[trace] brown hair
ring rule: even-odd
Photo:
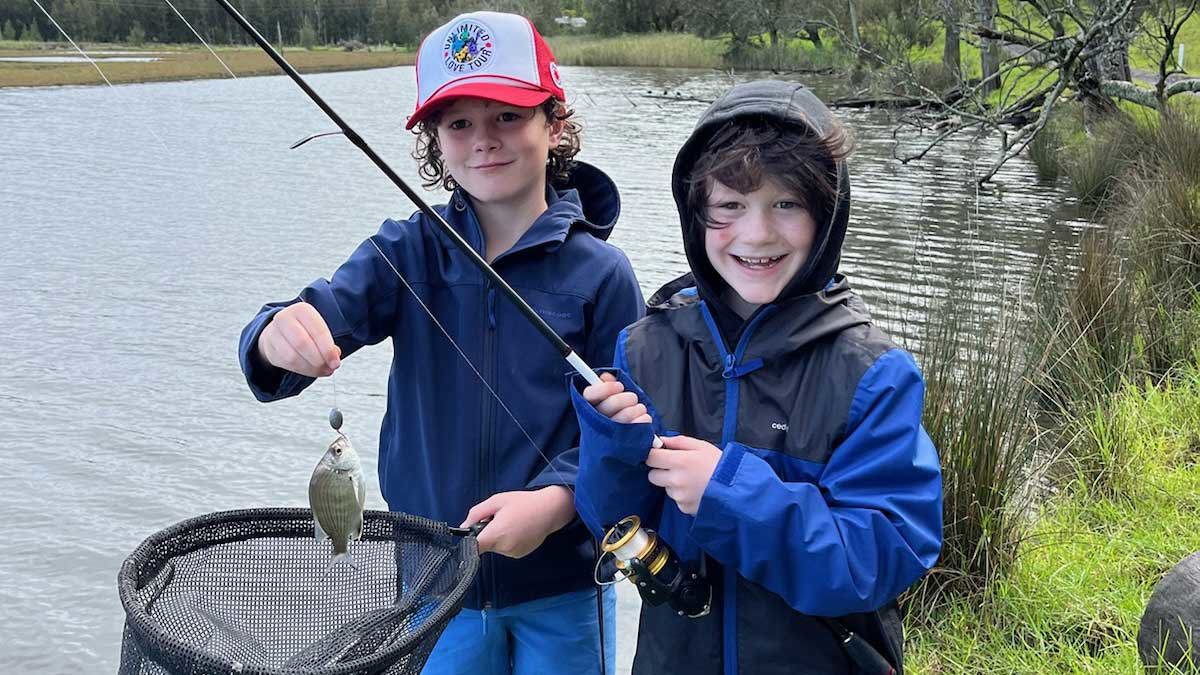
[[[722,226],[708,218],[709,179],[717,181],[741,193],[753,192],[769,179],[793,193],[818,224],[826,223],[832,216],[838,192],[838,163],[847,158],[851,151],[850,138],[842,125],[834,121],[825,133],[819,134],[807,125],[785,123],[774,118],[754,117],[730,120],[711,135],[697,157],[686,180],[686,204],[695,224],[711,228]]]
[[[550,149],[547,166],[547,179],[552,182],[566,179],[574,163],[573,158],[580,150],[580,133],[582,129],[578,121],[570,119],[575,113],[574,109],[568,108],[565,103],[552,97],[539,106],[549,124],[552,120],[563,121],[563,132],[558,144]],[[441,118],[441,110],[432,113],[418,124],[414,132],[417,137],[416,146],[411,156],[417,161],[423,187],[430,188],[440,186],[449,191],[456,189],[458,185],[445,169],[440,148],[438,144],[437,126]]]

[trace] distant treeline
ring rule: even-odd
[[[781,36],[817,37],[794,3],[783,0],[711,0],[701,3],[678,0],[352,0],[232,0],[234,4],[270,39],[308,46],[354,41],[412,47],[431,29],[461,12],[483,9],[516,12],[530,17],[544,35],[580,31],[603,35],[665,31],[686,31],[706,36],[719,34],[731,36],[734,44],[750,39],[774,42]],[[75,40],[140,44],[145,42],[186,43],[198,40],[165,0],[39,0]],[[170,0],[177,9],[205,40],[226,44],[245,44],[249,40],[213,0]],[[0,0],[0,26],[3,39],[35,41],[62,39],[32,0]],[[588,20],[584,28],[571,28],[554,21],[559,17],[582,17]],[[805,6],[803,13],[827,10],[820,1]]]

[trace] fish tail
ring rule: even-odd
[[[360,568],[348,550],[334,553],[327,567],[327,572],[331,570],[343,561],[349,564],[353,569],[357,570]]]

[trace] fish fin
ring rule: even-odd
[[[357,528],[351,534],[351,538],[355,540],[361,540],[364,531],[365,519],[363,511],[365,507],[366,492],[365,489],[365,483],[360,476],[352,476],[351,481],[356,491],[358,510],[358,519]]]
[[[314,515],[313,521],[315,537],[317,541],[324,541],[331,538],[323,529],[320,523]]]
[[[366,486],[361,476],[355,476],[351,475],[351,481],[356,493],[358,505],[360,510],[365,508],[366,494]]]

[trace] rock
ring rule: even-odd
[[[1190,555],[1170,570],[1155,588],[1142,618],[1137,638],[1139,655],[1148,672],[1200,673],[1200,551]]]

